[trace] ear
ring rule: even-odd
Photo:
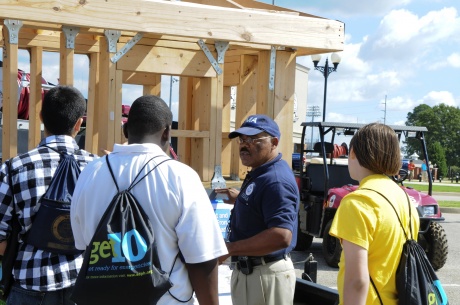
[[[74,137],[80,130],[81,126],[83,122],[83,118],[79,118],[75,124],[74,127]]]
[[[162,145],[165,142],[169,143],[170,141],[171,126],[167,126],[163,132],[161,136]]]
[[[39,115],[40,121],[43,123],[42,111],[40,109]]]
[[[272,147],[273,145],[276,149],[279,143],[279,139],[275,137],[271,138]]]
[[[356,156],[352,147],[349,152],[349,159],[354,159],[352,160],[356,159]]]

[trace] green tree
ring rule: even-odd
[[[429,159],[432,165],[436,165],[438,168],[438,176],[442,175],[442,176],[446,177],[448,168],[446,160],[445,151],[442,145],[438,142],[433,142],[435,143],[430,143],[428,146],[429,155]]]
[[[444,150],[444,155],[446,160],[447,166],[460,165],[460,108],[449,106],[442,104],[433,107],[423,104],[414,108],[413,112],[408,112],[406,125],[411,126],[424,126],[429,130],[425,134],[425,138],[428,148],[429,159],[432,159],[431,155],[438,153],[433,150],[435,146],[429,144],[438,142]],[[414,139],[409,139],[405,141],[406,147],[406,153],[409,155],[415,152],[421,156],[423,155],[420,143]]]

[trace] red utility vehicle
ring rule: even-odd
[[[334,147],[333,143],[337,135],[351,136],[365,124],[326,122],[307,122],[302,124],[303,128],[302,139],[305,139],[306,128],[315,128],[319,131],[320,142],[316,143],[312,149],[304,149],[300,155],[312,155],[305,167],[301,166],[297,177],[301,198],[301,206],[299,214],[299,228],[297,246],[297,250],[305,250],[309,248],[314,237],[323,238],[322,246],[325,260],[331,266],[337,267],[342,250],[339,240],[328,234],[336,211],[343,197],[357,188],[358,182],[349,177],[347,155],[334,158],[333,153]],[[420,219],[420,224],[418,241],[425,250],[430,261],[435,269],[439,269],[443,267],[447,259],[448,249],[447,237],[440,223],[444,219],[437,201],[432,196],[432,181],[431,172],[428,167],[428,193],[423,193],[409,187],[404,186],[403,182],[408,175],[408,171],[401,169],[398,177],[392,177],[407,193],[412,202],[417,208]],[[424,133],[428,131],[426,127],[408,126],[390,126],[398,134],[399,140],[403,134],[406,138],[414,138],[420,141],[423,157],[429,165]],[[325,141],[326,136],[331,139],[330,143]],[[300,147],[305,147],[303,140]]]

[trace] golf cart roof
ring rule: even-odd
[[[359,129],[367,125],[367,124],[350,123],[334,122],[303,122],[300,126],[315,127],[337,128],[350,129]],[[387,125],[390,127],[396,132],[406,131],[411,132],[424,132],[428,131],[426,127],[418,126],[393,125]]]

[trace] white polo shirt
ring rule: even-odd
[[[219,257],[228,253],[221,232],[208,196],[196,172],[188,166],[177,161],[171,160],[161,164],[138,184],[131,191],[143,208],[152,223],[158,247],[158,253],[163,271],[169,272],[180,247],[180,249],[187,263],[200,263]],[[71,207],[71,223],[77,249],[85,249],[90,242],[102,217],[113,197],[117,191],[106,162],[106,158],[102,157],[87,165],[79,177],[73,196]],[[143,171],[145,174],[157,164],[169,157],[156,144],[143,144],[121,145],[115,144],[113,152],[108,157],[120,190],[128,188],[132,181],[147,161],[156,156],[161,156],[151,160]],[[174,285],[170,291],[181,300],[186,300],[193,294],[187,271],[184,264],[178,259],[170,278]],[[167,293],[160,300],[158,305],[180,304]],[[194,304],[192,298],[188,304]]]

